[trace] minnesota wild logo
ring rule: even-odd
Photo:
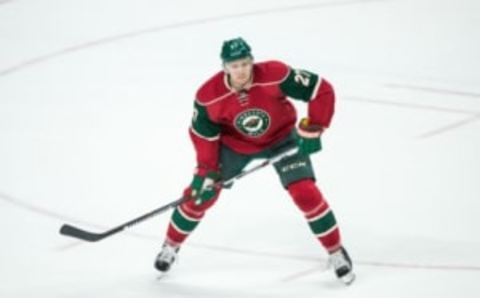
[[[260,109],[250,109],[238,114],[235,118],[234,123],[236,128],[243,133],[251,137],[259,137],[264,134],[270,125],[270,116],[264,111]]]

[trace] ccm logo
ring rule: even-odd
[[[281,168],[281,171],[285,173],[286,172],[294,170],[302,167],[306,167],[307,165],[307,163],[303,161],[299,162],[296,162],[285,166]]]

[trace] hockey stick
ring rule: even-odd
[[[102,233],[97,233],[86,231],[68,224],[61,225],[60,234],[91,242],[95,242],[103,239],[132,227],[154,216],[162,213],[170,209],[178,206],[184,202],[190,199],[190,197],[182,197],[174,201],[151,211],[134,219]],[[221,187],[229,184],[263,168],[269,165],[277,162],[284,158],[294,155],[298,152],[297,148],[293,148],[274,157],[266,160],[256,166],[237,175],[225,181],[220,180],[210,187]]]

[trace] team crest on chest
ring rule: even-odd
[[[259,137],[265,133],[269,128],[271,123],[269,114],[263,110],[259,109],[250,109],[240,113],[235,117],[234,124],[237,129],[244,134],[250,137]]]

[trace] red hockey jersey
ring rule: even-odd
[[[244,154],[252,154],[260,152],[288,135],[294,127],[297,119],[295,108],[287,97],[293,99],[300,100],[308,103],[308,115],[311,123],[329,127],[334,110],[334,93],[332,87],[327,81],[308,71],[304,70],[293,69],[281,62],[275,61],[254,64],[252,83],[248,90],[236,91],[229,86],[228,77],[223,71],[216,74],[199,88],[194,105],[194,113],[190,130],[190,135],[194,144],[197,154],[198,167],[209,169],[218,169],[219,145],[223,144],[236,152]]]

